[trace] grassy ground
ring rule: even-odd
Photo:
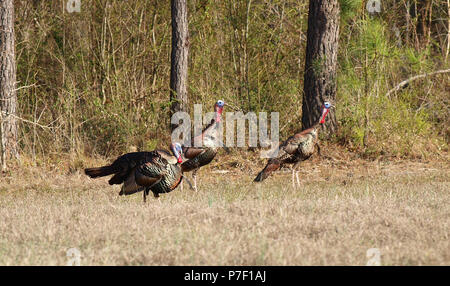
[[[257,164],[240,170],[238,165],[225,175],[215,171],[213,166],[199,172],[200,189],[197,193],[184,186],[184,191],[178,189],[157,199],[151,198],[145,205],[140,194],[127,197],[118,197],[118,186],[110,187],[105,178],[91,180],[78,171],[68,174],[56,171],[50,172],[29,168],[3,176],[0,181],[0,265],[66,265],[68,260],[66,250],[76,247],[81,253],[80,265],[367,265],[367,249],[379,248],[381,265],[450,265],[450,167],[447,161],[422,163],[405,161],[385,162],[313,160],[304,164],[300,176],[302,184],[299,189],[293,190],[290,173],[280,172],[259,185],[251,182],[261,165]]]

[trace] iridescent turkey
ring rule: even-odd
[[[227,105],[223,100],[218,100],[214,106],[215,116],[208,125],[197,138],[194,138],[191,142],[191,147],[183,146],[183,155],[187,159],[181,166],[183,173],[193,171],[192,176],[194,180],[194,190],[197,190],[196,174],[199,168],[208,164],[214,159],[218,151],[218,147],[223,145],[218,135],[218,130],[224,106]],[[201,147],[196,147],[194,143],[197,141],[201,142]]]
[[[300,132],[290,137],[285,141],[279,145],[277,156],[269,159],[267,164],[264,169],[260,172],[254,180],[256,182],[260,182],[267,178],[271,173],[279,169],[286,164],[293,164],[292,169],[292,184],[295,189],[294,174],[298,185],[300,184],[296,168],[298,167],[299,163],[309,158],[314,153],[316,145],[320,154],[320,148],[318,144],[318,138],[319,128],[321,124],[325,123],[325,119],[332,106],[331,102],[324,102],[319,119],[311,127]]]
[[[156,150],[148,152],[135,152],[125,154],[119,157],[110,165],[101,167],[85,169],[85,174],[92,178],[102,177],[114,174],[109,181],[109,185],[123,184],[119,195],[128,195],[143,191],[144,203],[149,192],[152,191],[154,197],[159,197],[159,194],[170,192],[176,188],[182,180],[181,163],[183,162],[182,157],[182,146],[178,143],[173,143],[170,147],[172,154],[165,150]]]

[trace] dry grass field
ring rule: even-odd
[[[261,164],[243,168],[238,164],[227,173],[216,172],[217,162],[210,167],[199,172],[199,192],[193,192],[186,183],[183,191],[178,189],[157,199],[150,197],[145,205],[140,194],[126,197],[118,197],[119,187],[108,186],[106,177],[94,180],[86,178],[79,169],[68,173],[29,168],[4,175],[0,180],[0,265],[67,265],[66,250],[76,247],[81,253],[80,265],[367,265],[367,249],[379,248],[381,265],[450,265],[450,168],[448,161],[426,162],[396,161],[314,161],[304,163],[300,176],[302,185],[297,191],[292,188],[290,172],[279,172],[259,185],[251,182]]]

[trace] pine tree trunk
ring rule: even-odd
[[[16,119],[16,108],[17,104],[16,87],[16,74],[15,55],[14,32],[14,11],[13,0],[2,0],[0,3],[0,62],[0,90],[1,128],[2,165],[2,169],[6,169],[6,161],[12,158],[18,158],[18,153],[17,141],[18,133]]]
[[[309,5],[306,56],[304,80],[304,90],[302,110],[302,125],[303,129],[310,128],[319,118],[322,105],[325,100],[335,103],[337,78],[336,76],[338,45],[340,12],[338,0],[310,0]],[[335,132],[337,127],[335,112],[330,112],[327,117],[325,124],[325,133],[329,135]]]
[[[188,31],[187,6],[187,0],[171,0],[172,28],[172,40],[171,63],[170,86],[170,99],[172,103],[171,108],[171,115],[179,111],[187,111],[188,98],[187,95],[188,67],[189,38]],[[172,125],[172,130],[177,127]]]

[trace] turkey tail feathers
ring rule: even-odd
[[[118,171],[112,166],[102,166],[104,167],[88,168],[87,168],[84,170],[86,175],[87,175],[92,178],[102,177],[105,176],[116,173]]]
[[[260,182],[264,180],[267,176],[264,176],[264,170],[260,172],[259,172],[257,176],[254,180],[254,182]]]
[[[269,160],[269,162],[264,169],[260,172],[259,172],[257,176],[254,180],[254,182],[260,182],[267,178],[272,172],[278,170],[280,167],[280,163],[278,162],[270,162]]]

